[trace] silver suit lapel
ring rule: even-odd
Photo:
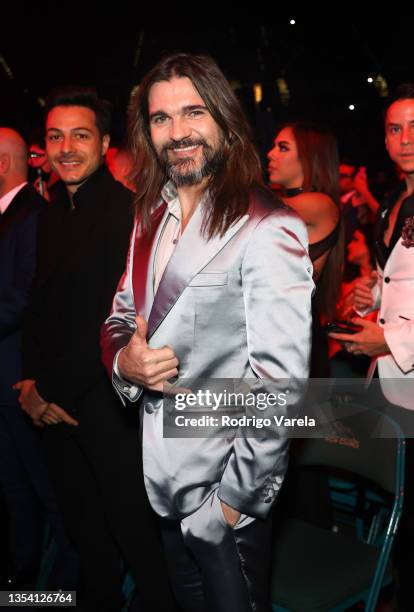
[[[150,338],[168,313],[192,278],[204,268],[240,229],[248,219],[250,215],[245,215],[231,227],[222,237],[217,236],[208,241],[201,236],[201,227],[203,219],[203,206],[199,205],[196,209],[173,254],[167,266],[159,285],[150,314],[148,324],[148,338]]]

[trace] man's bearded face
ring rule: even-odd
[[[149,110],[151,139],[160,163],[168,177],[178,186],[189,186],[199,184],[204,178],[216,173],[223,161],[224,153],[224,137],[220,128],[212,117],[203,100],[190,79],[186,77],[174,77],[170,80],[157,82],[151,88],[149,94]]]

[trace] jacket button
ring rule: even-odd
[[[152,403],[149,403],[145,404],[145,412],[148,414],[152,414],[154,411],[154,407]]]
[[[385,324],[385,319],[381,318],[380,317],[379,321],[381,324]]]
[[[389,283],[391,279],[390,280],[390,276],[389,278],[388,276],[384,278],[384,282],[386,283]]]

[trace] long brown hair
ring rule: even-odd
[[[305,191],[315,191],[327,194],[339,205],[339,157],[336,139],[332,131],[325,127],[311,122],[297,121],[290,125],[296,142],[299,160],[302,166],[304,176],[303,187]]]
[[[328,319],[332,319],[335,315],[337,301],[338,301],[343,272],[344,258],[344,233],[341,206],[339,199],[339,158],[336,138],[332,131],[321,125],[306,121],[295,121],[282,126],[291,128],[296,142],[299,160],[301,164],[304,178],[302,186],[305,191],[312,191],[326,194],[332,199],[338,208],[340,228],[337,241],[330,251],[318,281],[315,297],[318,312]]]
[[[134,168],[131,178],[136,188],[135,206],[145,228],[149,228],[151,209],[160,197],[160,193],[168,178],[159,163],[150,137],[148,99],[150,88],[157,82],[170,80],[174,77],[188,77],[203,100],[209,112],[221,130],[224,137],[224,150],[223,161],[218,171],[210,177],[208,187],[211,198],[211,206],[204,221],[203,229],[209,238],[217,234],[223,235],[229,227],[246,213],[249,203],[249,190],[254,186],[262,186],[262,175],[260,159],[252,141],[252,133],[239,102],[223,74],[214,61],[207,56],[178,53],[164,57],[147,75],[132,94],[129,107],[129,136]]]

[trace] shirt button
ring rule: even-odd
[[[379,321],[381,324],[385,324],[385,319],[381,318],[380,317]]]
[[[389,278],[388,276],[384,278],[384,282],[386,283],[389,283],[391,279],[390,280],[390,276]]]
[[[152,403],[147,403],[145,406],[145,412],[148,414],[152,414],[154,411],[154,407]]]

